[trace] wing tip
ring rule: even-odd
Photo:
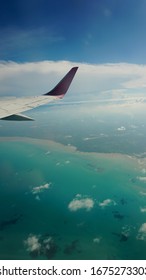
[[[63,78],[52,90],[45,94],[43,95],[53,96],[57,96],[61,98],[65,95],[68,90],[73,79],[79,67],[75,66],[77,67],[72,67],[70,70]]]

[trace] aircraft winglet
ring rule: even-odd
[[[73,67],[64,77],[52,90],[47,93],[43,95],[21,98],[7,99],[9,100],[0,101],[0,120],[17,121],[29,121],[33,120],[33,119],[25,115],[19,113],[24,112],[42,105],[46,104],[50,102],[58,99],[63,98],[63,97],[67,91],[75,75],[78,68],[79,67]]]
[[[47,93],[43,94],[46,95],[51,96],[55,96],[61,98],[64,96],[68,89],[75,75],[78,68],[79,67],[73,67],[63,78],[52,90]]]

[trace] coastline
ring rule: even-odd
[[[110,160],[115,160],[113,161],[120,160],[125,161],[126,159],[126,162],[138,168],[138,167],[142,168],[146,163],[146,157],[141,158],[136,156],[126,154],[118,153],[109,153],[89,152],[85,152],[78,150],[75,146],[69,145],[65,145],[61,143],[46,139],[42,139],[25,137],[0,137],[0,142],[22,142],[36,145],[46,149],[55,149],[55,151],[66,152],[72,154],[80,155],[87,158],[87,157],[97,160],[97,158],[103,160],[101,159]]]

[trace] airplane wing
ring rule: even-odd
[[[66,93],[71,83],[78,68],[79,67],[73,67],[64,77],[52,90],[42,95],[38,96],[29,97],[17,98],[4,98],[0,99],[0,119],[3,120],[15,120],[20,121],[33,120],[33,119],[27,116],[20,114],[22,112],[38,107],[38,106],[46,104],[54,100],[57,100],[63,98],[63,97]]]

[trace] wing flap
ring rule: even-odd
[[[27,116],[20,114],[12,114],[14,115],[10,115],[0,119],[2,120],[17,121],[31,121],[35,120]]]

